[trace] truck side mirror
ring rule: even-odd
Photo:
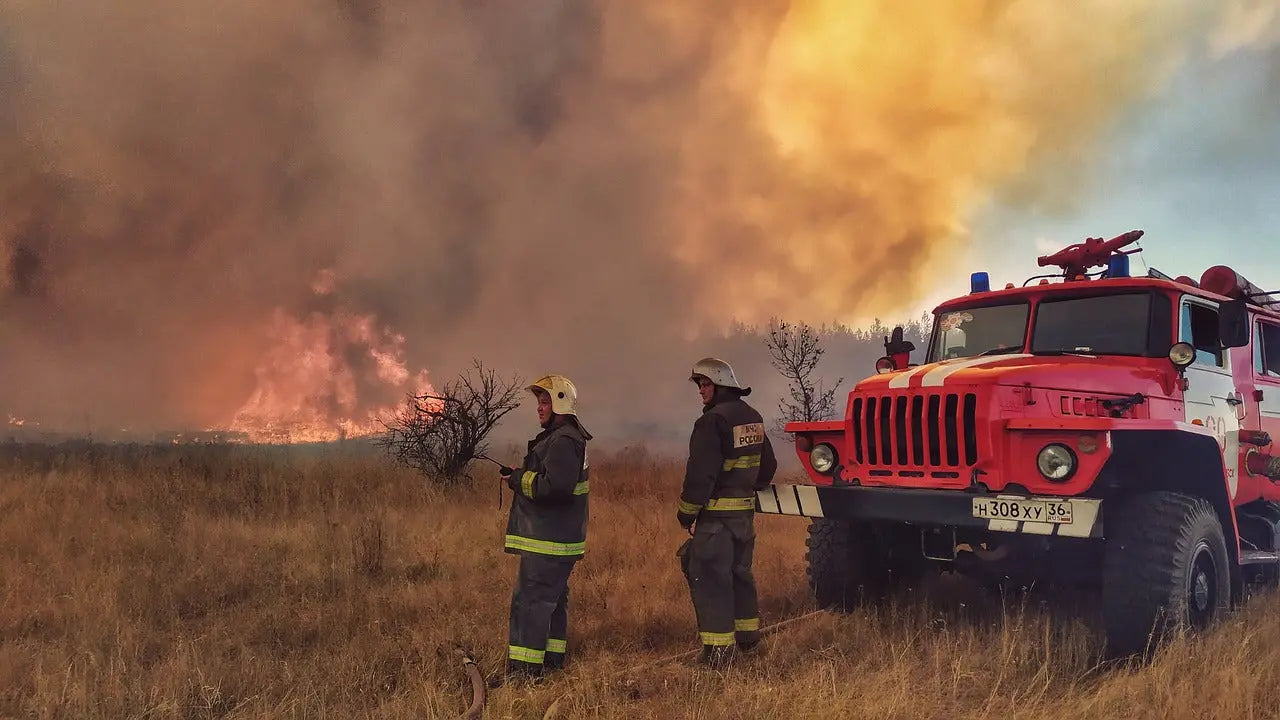
[[[1248,346],[1250,340],[1249,315],[1245,300],[1232,300],[1221,304],[1218,311],[1219,329],[1219,340],[1223,348],[1240,347]]]

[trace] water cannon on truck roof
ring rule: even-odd
[[[1083,242],[1069,246],[1056,253],[1038,258],[1037,263],[1040,267],[1057,266],[1063,269],[1063,278],[1068,281],[1078,281],[1087,279],[1089,269],[1099,266],[1107,266],[1109,277],[1128,277],[1128,256],[1141,250],[1122,251],[1119,249],[1135,242],[1143,236],[1144,230],[1132,230],[1108,240],[1100,238],[1088,238]]]

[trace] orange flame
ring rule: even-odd
[[[271,319],[271,334],[275,342],[255,371],[258,386],[230,422],[230,429],[252,443],[328,442],[376,434],[384,430],[381,421],[389,418],[403,402],[407,394],[420,395],[434,392],[425,370],[410,372],[404,358],[404,335],[378,328],[374,316],[338,311],[330,315],[315,313],[300,321],[278,308]],[[317,283],[316,292],[328,294],[332,287],[332,276],[322,274],[323,281]]]

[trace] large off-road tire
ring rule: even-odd
[[[1169,492],[1151,492],[1130,497],[1106,522],[1107,541],[1103,566],[1103,606],[1108,652],[1113,657],[1149,654],[1174,633],[1204,629],[1223,617],[1230,608],[1231,592],[1229,561],[1223,530],[1213,506],[1205,499]]]
[[[856,584],[852,582],[850,570],[854,567],[854,541],[852,528],[848,522],[819,518],[811,519],[806,540],[807,549],[805,555],[810,589],[818,605],[825,608],[847,609],[852,606]]]
[[[808,533],[806,559],[810,588],[819,607],[846,610],[882,599],[891,590],[918,577],[926,563],[919,550],[918,530],[911,528],[876,529],[864,522],[823,518],[816,518],[811,521]]]

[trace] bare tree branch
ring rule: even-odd
[[[488,452],[487,438],[504,416],[519,406],[520,379],[515,376],[508,380],[500,380],[493,371],[474,358],[471,370],[443,386],[434,394],[410,397],[405,408],[384,424],[387,432],[376,441],[399,462],[422,472],[435,482],[450,484],[469,478],[466,472],[470,463]]]
[[[818,332],[806,323],[793,324],[772,319],[765,343],[770,352],[772,366],[787,380],[790,399],[779,399],[779,414],[774,421],[774,431],[784,434],[786,423],[797,421],[818,421],[830,419],[836,411],[835,392],[845,378],[838,378],[830,389],[825,388],[823,380],[813,378],[816,368],[825,351],[821,346]]]

